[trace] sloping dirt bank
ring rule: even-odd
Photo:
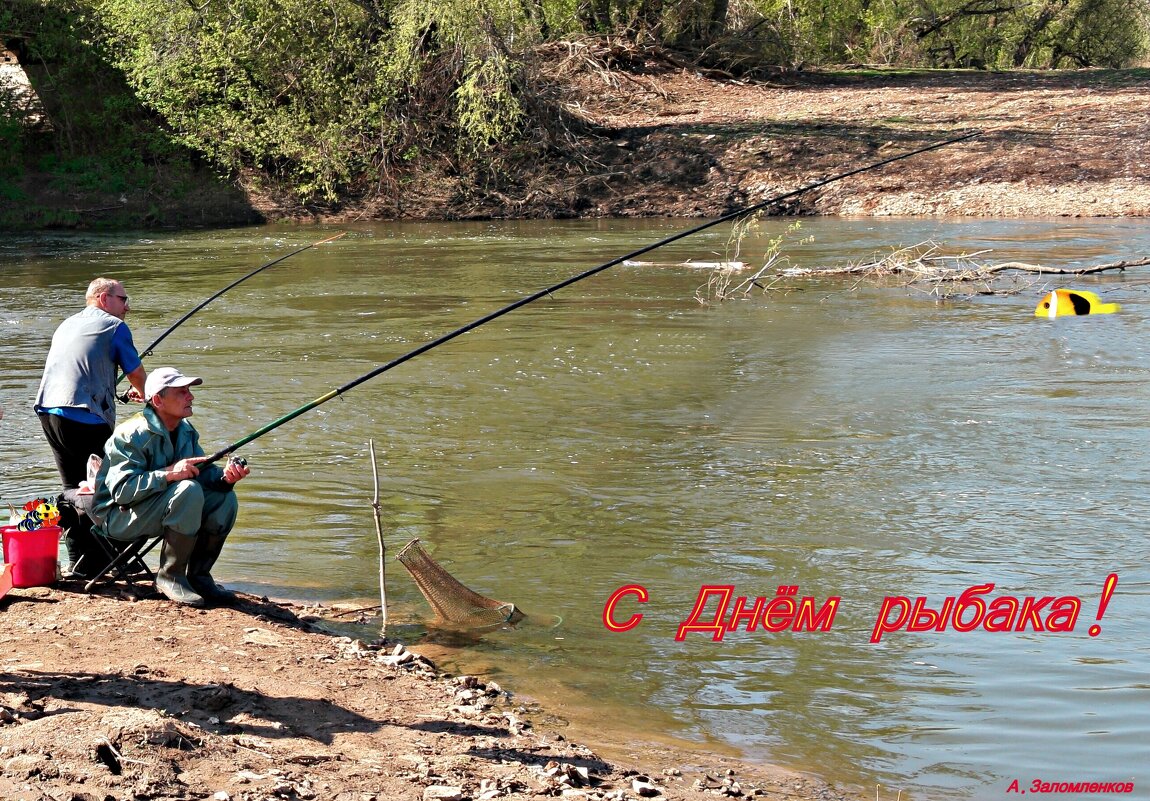
[[[800,73],[757,82],[706,74],[631,53],[625,68],[603,69],[604,53],[567,49],[553,53],[555,80],[564,87],[566,108],[592,125],[598,136],[572,139],[568,150],[516,162],[496,187],[485,189],[460,179],[424,174],[403,198],[381,197],[325,219],[411,217],[717,216],[824,178],[978,129],[981,136],[870,171],[803,195],[771,213],[888,216],[920,215],[997,216],[1145,216],[1150,213],[1150,117],[1145,100],[1150,89],[1150,70],[994,73],[954,71],[899,73]],[[271,218],[285,212],[273,205],[260,209]]]
[[[991,73],[970,71],[879,71],[799,72],[753,81],[690,68],[663,52],[630,50],[602,42],[556,43],[540,54],[547,94],[568,118],[497,164],[479,167],[451,153],[427,152],[414,162],[392,165],[385,176],[363,176],[369,194],[324,208],[305,208],[263,174],[247,174],[226,182],[204,167],[193,175],[157,173],[155,186],[121,192],[77,186],[32,171],[0,194],[21,199],[0,209],[0,229],[214,227],[284,220],[337,223],[357,220],[618,217],[715,217],[842,173],[978,129],[980,136],[843,180],[769,208],[771,214],[898,216],[1147,216],[1150,212],[1150,115],[1145,100],[1150,93],[1150,69]]]
[[[542,710],[482,677],[445,677],[423,658],[393,642],[374,644],[326,634],[310,610],[249,596],[235,609],[190,610],[159,599],[127,600],[111,589],[89,596],[67,582],[56,587],[12,590],[0,603],[4,647],[0,665],[0,797],[8,801],[163,801],[186,798],[222,801],[279,801],[286,798],[337,801],[575,798],[617,801],[647,797],[677,800],[729,798],[840,801],[855,798],[817,780],[779,770],[633,743],[636,764],[610,762],[548,727]]]
[[[711,156],[698,188],[680,195],[668,210],[712,215],[768,198],[816,180],[979,129],[980,136],[843,180],[799,198],[788,209],[795,213],[858,215],[1061,216],[1143,216],[1150,212],[1150,173],[1147,169],[1150,120],[1144,100],[1150,81],[1140,73],[1085,72],[1050,74],[918,73],[904,76],[802,77],[783,85],[743,85],[730,81],[710,81],[679,71],[663,80],[669,99],[655,104],[651,114],[633,122],[619,112],[605,118],[643,148],[646,140],[651,163],[660,164],[659,149],[676,138],[694,143]],[[629,206],[622,199],[617,214]]]

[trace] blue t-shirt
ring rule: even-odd
[[[125,324],[117,326],[111,341],[111,356],[125,375],[139,368],[142,363],[138,355],[128,326]],[[75,422],[87,424],[102,424],[106,422],[104,418],[85,409],[76,407],[54,407],[46,408],[36,407],[36,411],[56,415]]]

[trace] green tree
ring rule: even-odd
[[[433,3],[404,0],[392,4],[370,0],[209,0],[195,4],[173,0],[89,0],[115,60],[145,104],[161,113],[179,139],[230,171],[257,169],[293,186],[303,201],[332,201],[381,177],[390,164],[415,149],[442,148],[476,156],[514,133],[522,115],[517,88],[519,64],[506,44],[507,36],[531,26],[520,5],[509,0],[457,0]]]

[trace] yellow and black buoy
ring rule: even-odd
[[[1048,317],[1096,314],[1110,314],[1118,311],[1121,307],[1116,303],[1104,303],[1097,294],[1082,290],[1057,289],[1047,294],[1038,305],[1035,310],[1035,316],[1042,317]]]

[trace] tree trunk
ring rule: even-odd
[[[714,0],[714,4],[711,11],[709,24],[708,37],[711,42],[719,37],[725,32],[727,25],[727,19],[729,8],[729,0]]]
[[[595,23],[590,0],[579,0],[576,6],[576,17],[580,27],[584,33],[590,33],[595,31]]]
[[[610,32],[612,28],[611,0],[594,0],[595,17],[598,27],[601,32]]]
[[[550,32],[546,17],[542,0],[523,0],[524,15],[538,26],[542,39],[547,41],[550,37]]]
[[[1013,67],[1018,68],[1022,67],[1033,50],[1040,35],[1067,5],[1068,0],[1048,0],[1035,18],[1027,28],[1015,49],[1013,56]]]
[[[611,28],[610,0],[578,0],[576,12],[580,25],[586,33],[609,33]]]
[[[657,42],[662,43],[664,0],[642,0],[640,5],[635,15],[630,21],[626,32],[629,39],[634,42],[638,42],[644,35]]]

